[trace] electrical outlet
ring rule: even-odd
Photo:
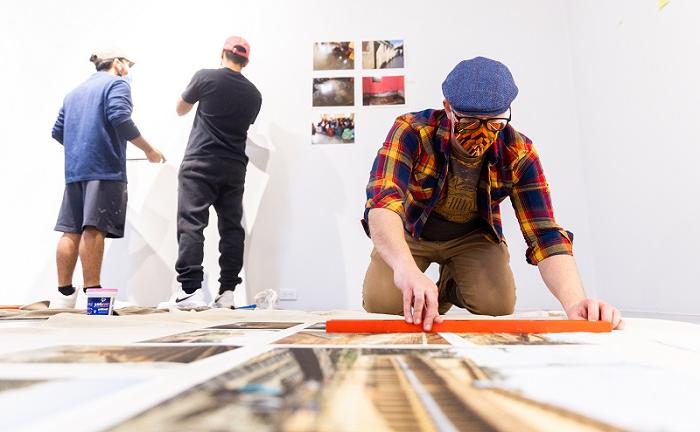
[[[280,292],[279,299],[285,301],[296,300],[297,298],[297,293],[296,289],[289,288],[285,288],[280,290]]]

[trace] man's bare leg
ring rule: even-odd
[[[105,233],[100,231],[93,227],[86,227],[82,233],[79,250],[80,257],[83,270],[84,287],[94,287],[100,285],[100,276],[103,257]]]
[[[72,280],[79,253],[79,245],[81,238],[81,234],[73,233],[64,233],[59,240],[56,253],[56,257],[58,278],[58,287],[65,287],[72,286]]]

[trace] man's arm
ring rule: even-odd
[[[108,119],[115,129],[119,136],[132,143],[144,152],[148,160],[153,163],[166,162],[161,152],[151,146],[143,137],[131,118],[133,106],[131,99],[131,93],[129,85],[122,80],[118,80],[111,87],[108,94],[106,108],[106,114]]]
[[[438,287],[417,266],[404,237],[403,223],[400,216],[393,211],[383,208],[374,208],[369,211],[368,222],[374,245],[381,257],[394,272],[394,284],[402,292],[404,317],[408,323],[420,324],[423,319],[424,330],[431,330],[433,322],[443,322],[438,312]]]
[[[144,152],[149,162],[156,163],[160,162],[164,163],[166,160],[162,153],[158,150],[151,146],[149,142],[141,135],[138,136],[129,140],[133,144]]]
[[[185,101],[180,97],[176,105],[176,112],[178,116],[183,116],[189,113],[192,109],[194,105]]]
[[[529,263],[537,265],[543,280],[549,289],[561,303],[569,319],[587,319],[592,321],[603,320],[611,322],[615,328],[621,328],[625,325],[620,319],[620,313],[616,308],[604,302],[588,298],[585,293],[573,256],[572,245],[572,234],[563,229],[555,222],[549,188],[536,152],[532,148],[529,154],[519,165],[517,171],[517,181],[511,194],[511,200],[524,237],[528,244],[527,259]]]
[[[625,326],[621,318],[621,314],[618,309],[602,301],[590,299],[586,296],[577,268],[574,257],[569,255],[555,255],[544,259],[538,263],[538,268],[544,282],[551,292],[559,301],[570,319],[587,319],[591,321],[601,320],[611,322],[614,328],[621,329]]]
[[[61,107],[56,121],[52,130],[52,137],[61,144],[63,144],[64,124],[64,109],[65,108]]]

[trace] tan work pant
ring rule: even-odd
[[[445,313],[453,305],[464,308],[475,314],[497,316],[513,313],[515,302],[515,283],[509,264],[509,252],[505,243],[497,243],[480,230],[462,237],[447,241],[436,241],[416,240],[406,233],[405,237],[416,264],[424,272],[434,261],[441,267],[438,285],[439,313]],[[371,261],[367,270],[363,287],[363,306],[367,312],[403,315],[403,305],[402,294],[393,281],[393,271],[374,248],[371,254]]]

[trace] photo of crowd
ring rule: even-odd
[[[311,138],[312,144],[341,144],[354,143],[355,134],[354,131],[354,114],[315,114],[312,120],[312,136]]]

